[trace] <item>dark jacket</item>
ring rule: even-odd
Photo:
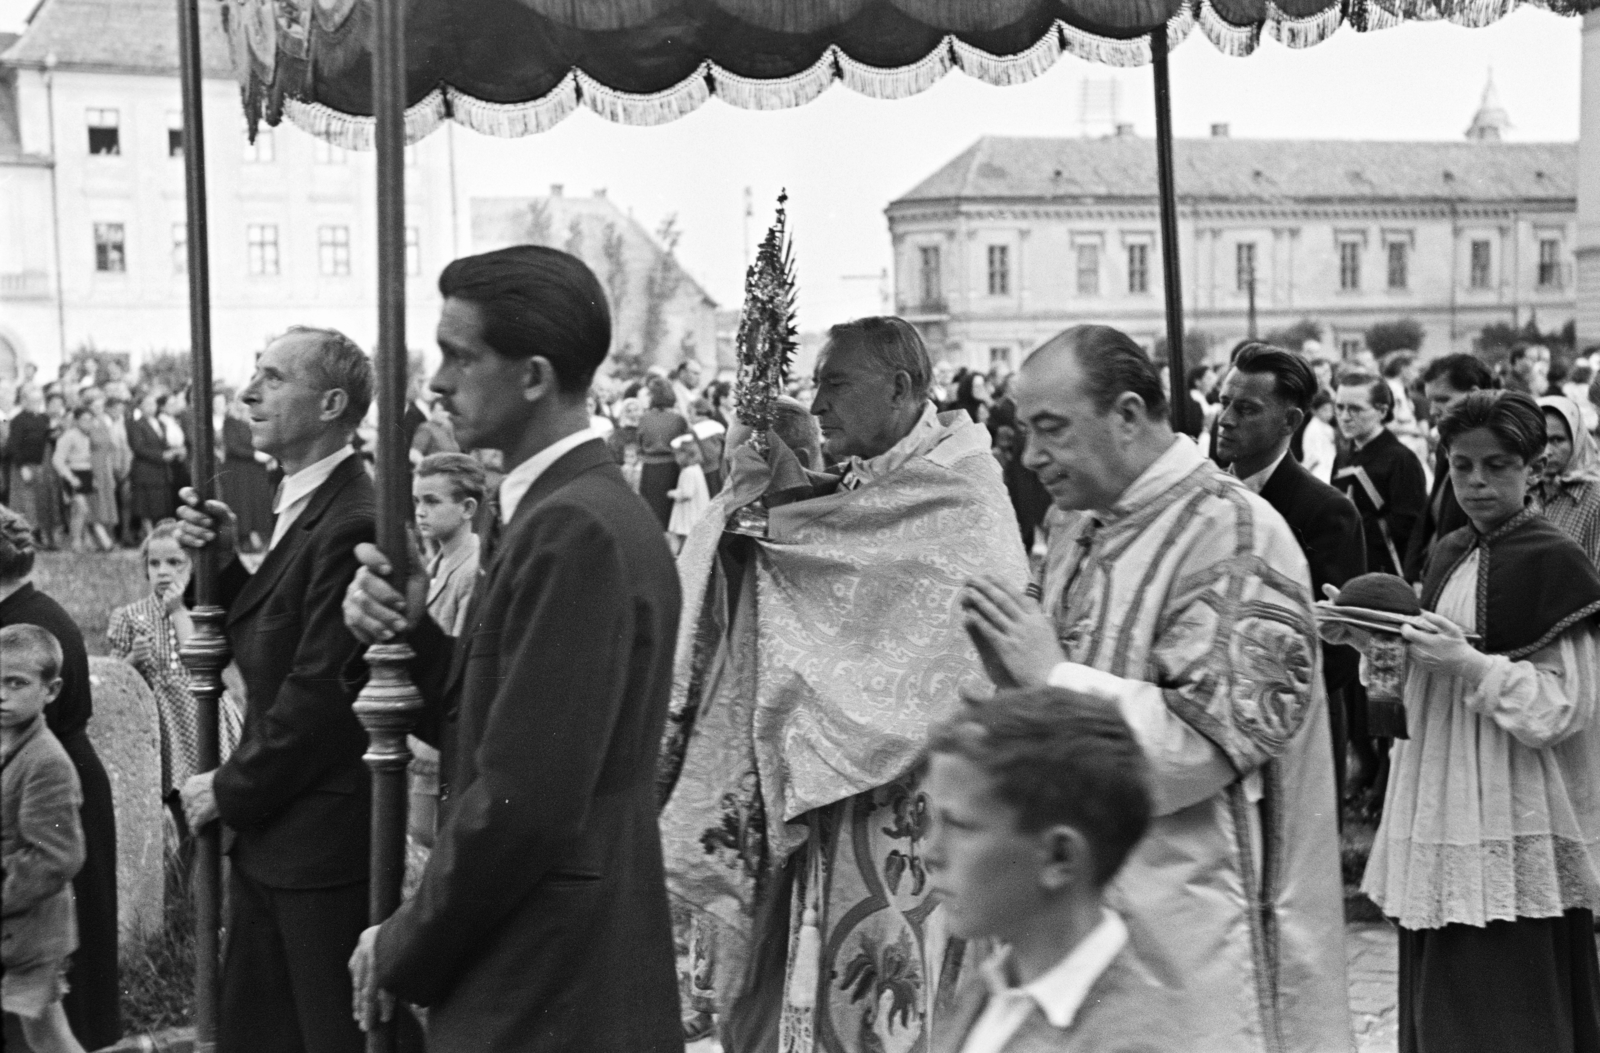
[[[1351,499],[1361,515],[1366,542],[1366,565],[1368,570],[1402,575],[1405,553],[1427,503],[1427,487],[1422,465],[1415,454],[1385,427],[1361,449],[1342,448],[1336,457],[1332,483]]]
[[[1448,458],[1442,444],[1435,456],[1433,487],[1417,527],[1413,532],[1404,557],[1406,579],[1415,584],[1423,580],[1429,555],[1438,540],[1469,524],[1469,520],[1456,498],[1449,472]]]
[[[441,743],[440,829],[418,891],[381,927],[375,953],[379,984],[407,1000],[429,1006],[429,1049],[434,1053],[481,1050],[621,1053],[683,1049],[674,956],[654,795],[655,762],[665,717],[681,599],[676,572],[658,522],[625,481],[603,443],[595,439],[569,451],[538,477],[518,505],[478,583],[463,639],[454,643],[427,619],[411,635],[414,679],[428,702],[432,726],[420,730]]]
[[[236,752],[217,771],[214,786],[219,815],[236,834],[231,853],[235,865],[258,883],[277,888],[322,888],[363,880],[369,872],[370,780],[362,759],[368,739],[351,709],[356,685],[346,684],[341,675],[360,647],[344,625],[341,602],[356,572],[355,545],[374,540],[374,489],[359,457],[349,457],[337,466],[253,576],[235,559],[219,575],[220,602],[228,610],[226,631],[248,691],[243,730]]]
[[[1315,601],[1324,600],[1323,585],[1342,586],[1346,581],[1366,572],[1365,545],[1360,515],[1351,500],[1335,488],[1317,479],[1291,456],[1286,456],[1264,485],[1260,496],[1281,514],[1290,527],[1309,564]],[[1353,648],[1324,645],[1324,681],[1329,691],[1341,689],[1355,678],[1360,656]]]
[[[84,837],[78,813],[83,798],[73,764],[42,718],[37,717],[4,754],[1,801],[0,854],[4,865],[3,920],[0,924],[0,961],[7,970],[47,962],[61,962],[77,948],[78,940],[71,882],[85,861]]]
[[[11,419],[5,446],[5,458],[15,465],[40,466],[46,458],[50,437],[49,419],[45,414],[24,409]]]

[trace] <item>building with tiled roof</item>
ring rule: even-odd
[[[1252,280],[1258,333],[1309,318],[1323,324],[1328,343],[1348,353],[1362,348],[1364,331],[1375,322],[1412,318],[1424,325],[1424,354],[1469,349],[1474,336],[1491,321],[1559,328],[1573,317],[1577,146],[1571,143],[1435,142],[1259,141],[1232,139],[1221,126],[1211,139],[1176,141],[1173,157],[1180,215],[1179,252],[1186,325],[1213,338],[1220,353],[1248,332]],[[1150,346],[1165,329],[1155,143],[1125,134],[1104,139],[982,138],[889,206],[898,305],[948,360],[972,366],[1017,362],[1033,346],[1069,325],[1090,321],[1116,325]]]

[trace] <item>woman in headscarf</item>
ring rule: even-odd
[[[1543,475],[1534,492],[1534,504],[1555,527],[1578,543],[1595,563],[1600,566],[1600,448],[1584,426],[1581,408],[1566,396],[1547,396],[1537,400],[1545,419],[1548,437]]]
[[[1403,693],[1411,738],[1395,745],[1383,814],[1361,888],[1399,927],[1399,1051],[1481,1053],[1514,1049],[1600,1052],[1600,962],[1595,951],[1593,911],[1600,906],[1600,779],[1600,574],[1578,546],[1525,504],[1526,489],[1546,443],[1544,415],[1528,394],[1483,390],[1468,394],[1438,424],[1451,479],[1470,524],[1440,538],[1429,559],[1419,615],[1401,630],[1406,652]],[[1348,639],[1336,629],[1323,637],[1373,654],[1373,639],[1357,631]]]

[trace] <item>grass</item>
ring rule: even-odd
[[[146,937],[138,947],[124,949],[120,958],[121,1006],[125,1034],[135,1035],[188,1025],[192,1022],[195,956],[193,918],[188,892],[187,876],[177,864],[176,857],[168,856],[164,927]]]
[[[111,611],[144,596],[150,589],[134,550],[109,553],[40,552],[36,559],[33,580],[36,587],[56,600],[76,622],[84,635],[86,648],[91,655],[105,655],[109,652],[105,635]]]

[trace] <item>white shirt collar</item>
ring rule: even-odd
[[[1183,434],[1177,434],[1170,446],[1116,499],[1109,511],[1114,515],[1125,514],[1162,493],[1207,461],[1193,440]]]
[[[1037,1004],[1051,1024],[1058,1029],[1065,1029],[1072,1023],[1092,987],[1126,945],[1128,938],[1127,926],[1118,914],[1104,907],[1101,921],[1057,964],[1033,981],[1020,987],[1013,987],[1008,979],[1010,948],[1004,946],[981,965],[980,970],[993,998],[1025,998]]]
[[[591,425],[549,445],[508,472],[499,484],[500,514],[502,524],[508,524],[515,513],[518,504],[537,479],[552,465],[564,455],[583,443],[604,438],[600,429]]]
[[[346,444],[334,453],[307,466],[283,479],[273,508],[274,514],[280,514],[286,509],[306,499],[329,478],[337,466],[355,453],[353,446]]]
[[[1236,464],[1230,465],[1228,471],[1240,480],[1246,488],[1259,495],[1268,481],[1278,468],[1289,451],[1286,445],[1284,450],[1265,468],[1247,477],[1238,476]]]
[[[930,437],[938,432],[941,426],[937,407],[932,401],[925,403],[922,413],[910,432],[884,453],[869,459],[851,456],[843,485],[851,489],[887,475],[903,465],[919,452]]]

